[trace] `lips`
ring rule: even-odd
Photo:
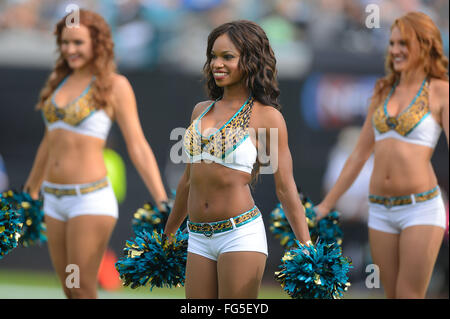
[[[401,63],[406,61],[406,58],[404,57],[394,57],[392,58],[394,63]]]
[[[67,56],[66,58],[69,62],[73,62],[78,60],[82,57],[79,55],[70,55],[72,56]]]
[[[228,74],[229,73],[223,72],[214,71],[213,73],[213,77],[217,80],[221,80],[225,78]]]

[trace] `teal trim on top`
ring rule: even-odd
[[[237,149],[250,135],[248,134],[246,134],[240,141],[231,147],[227,150],[225,152],[222,156],[222,160],[224,160],[226,157]],[[253,143],[252,141],[252,145],[254,145]]]
[[[61,107],[57,105],[54,99],[56,94],[65,83],[69,77],[71,75],[68,75],[63,79],[54,92],[51,100],[53,105],[57,108],[63,109],[66,108],[72,104],[76,103],[77,101],[87,94],[90,88],[96,77],[94,75],[91,80],[87,86],[83,91],[77,98],[72,101],[68,103],[64,106],[61,106]]]
[[[409,110],[414,104],[417,99],[421,94],[425,85],[425,84],[427,80],[427,76],[423,81],[421,86],[418,92],[408,107],[400,113],[397,117],[401,116],[401,115]]]
[[[395,83],[393,87],[392,87],[390,92],[386,98],[384,103],[384,107],[383,107],[386,117],[390,117],[389,116],[387,109],[387,106],[388,102],[392,95],[394,91],[396,86],[397,86],[397,83]]]
[[[203,136],[199,130],[198,129],[198,124],[201,119],[206,113],[208,111],[209,111],[213,104],[214,105],[217,101],[217,100],[199,117],[195,125],[195,128],[197,132],[201,137],[205,139],[209,139],[218,132],[219,132],[235,118],[241,111],[249,101],[251,97],[251,95],[239,109],[222,127],[211,134],[207,137]]]
[[[411,128],[405,135],[405,137],[411,133],[422,121],[430,115],[431,115],[431,112],[430,111],[424,115],[416,125],[413,125],[415,126]]]
[[[427,80],[427,76],[423,81],[420,88],[418,92],[406,109],[399,113],[395,118],[397,119],[404,113],[408,111],[415,102],[420,95],[422,91]],[[385,101],[384,106],[384,111],[387,118],[389,118],[391,117],[388,112],[387,109],[387,105],[390,98],[394,92],[398,84],[398,80],[394,85]]]

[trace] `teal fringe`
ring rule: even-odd
[[[339,212],[335,211],[330,212],[328,215],[317,222],[317,218],[314,209],[314,205],[310,199],[301,194],[300,193],[300,198],[305,209],[306,219],[310,233],[311,240],[315,242],[319,239],[325,243],[329,244],[333,243],[342,244],[343,233],[339,225]],[[281,245],[287,250],[296,246],[296,238],[286,217],[281,204],[279,202],[270,215],[270,224],[269,228],[275,238],[279,240]]]
[[[27,192],[18,192],[11,189],[0,194],[0,198],[1,198],[10,205],[12,209],[16,210],[20,218],[20,220],[23,225],[19,241],[19,245],[26,247],[37,245],[47,242],[46,227],[44,220],[43,204],[41,200],[34,200]]]
[[[158,233],[163,232],[168,219],[171,212],[173,208],[175,197],[175,191],[171,190],[172,195],[171,195],[168,202],[164,203],[165,209],[161,211],[155,206],[152,203],[148,202],[138,209],[136,211],[133,215],[132,224],[132,228],[135,235],[144,232],[152,233],[156,230]],[[187,226],[187,217],[180,226],[180,230],[183,231]]]
[[[153,233],[153,231],[162,232],[168,219],[172,207],[167,206],[167,210],[161,212],[155,205],[154,207],[150,202],[146,203],[134,213],[132,221],[132,226],[133,230],[136,235],[144,231],[149,233]]]
[[[3,198],[0,198],[0,260],[12,250],[18,246],[18,242],[21,235],[22,227],[23,223],[21,222],[20,217],[16,210]]]
[[[327,244],[319,241],[315,246],[304,246],[297,242],[299,248],[287,251],[282,259],[282,264],[278,267],[282,270],[275,272],[275,279],[280,283],[284,290],[291,298],[298,299],[333,299],[342,298],[344,293],[350,285],[347,274],[352,267],[350,258],[342,256],[342,251],[340,246],[336,244]]]
[[[169,241],[166,235],[161,232],[154,230],[152,234],[145,231],[138,234],[134,240],[127,241],[124,250],[124,257],[118,260],[115,265],[117,270],[124,285],[133,288],[150,285],[150,291],[155,287],[161,288],[164,287],[184,286],[185,278],[185,268],[187,256],[187,244],[188,234],[184,233],[179,230],[176,234],[173,242]]]

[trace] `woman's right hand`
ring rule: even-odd
[[[39,198],[39,192],[33,192],[29,193],[29,194],[33,200],[38,200]]]
[[[323,202],[321,202],[321,203],[313,207],[316,214],[316,220],[318,221],[325,217],[330,213],[331,209]]]
[[[167,234],[166,232],[163,232],[163,237],[165,238],[166,242],[170,243],[168,244],[173,244],[175,242],[176,238],[176,236],[172,233]]]
[[[26,184],[23,188],[23,192],[25,192],[29,194],[33,200],[38,200],[39,198],[39,191],[33,191],[31,187]]]

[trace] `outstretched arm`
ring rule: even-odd
[[[168,235],[175,234],[178,229],[188,214],[188,210],[187,206],[189,194],[190,186],[190,170],[191,164],[187,163],[184,173],[181,178],[177,187],[175,200],[174,205],[170,214],[164,230],[164,233]],[[191,122],[208,106],[210,102],[200,102],[195,106],[191,116]]]
[[[372,153],[375,145],[375,141],[372,123],[372,117],[374,109],[374,105],[372,104],[369,109],[367,116],[356,145],[351,154],[346,161],[342,170],[335,184],[320,204],[315,207],[316,213],[319,220],[328,214],[342,195],[348,190],[356,179]]]
[[[38,148],[35,159],[33,163],[31,171],[24,186],[24,191],[30,194],[33,199],[37,199],[39,195],[39,190],[44,179],[47,166],[48,158],[48,143],[47,132],[46,130],[44,136]]]
[[[183,221],[186,217],[188,213],[187,208],[187,202],[189,194],[190,178],[190,164],[186,164],[185,171],[181,178],[177,187],[176,194],[175,202],[166,224],[164,231],[165,234],[175,234]]]
[[[167,201],[168,199],[161,177],[159,168],[153,152],[144,135],[140,122],[138,114],[134,92],[129,82],[124,76],[116,75],[113,86],[114,98],[113,104],[115,117],[118,124],[124,137],[129,155],[133,163],[155,201],[158,208],[164,210],[162,203]]]
[[[269,153],[270,148],[278,154],[269,154],[273,165],[275,160],[274,173],[274,177],[277,196],[281,203],[284,211],[291,227],[296,237],[301,243],[306,244],[311,241],[306,218],[305,211],[301,202],[293,175],[293,170],[292,159],[288,144],[288,136],[285,121],[280,112],[272,107],[265,109],[264,119],[266,131],[266,148]],[[269,143],[279,143],[275,147]],[[277,138],[274,138],[273,134],[277,134]]]

